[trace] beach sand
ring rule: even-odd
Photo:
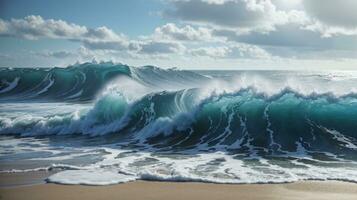
[[[77,199],[93,200],[102,199],[100,200],[112,199],[129,200],[133,199],[138,200],[142,199],[147,200],[172,200],[203,199],[208,200],[223,199],[228,200],[233,199],[254,200],[258,199],[271,200],[277,200],[281,199],[288,200],[298,200],[302,199],[307,200],[312,199],[327,200],[357,200],[357,184],[337,181],[305,181],[293,183],[279,184],[217,184],[203,183],[181,182],[166,182],[138,181],[121,184],[106,186],[61,185],[55,184],[44,184],[42,178],[46,176],[46,172],[39,172],[35,173],[22,173],[0,174],[0,177],[2,185],[0,189],[0,200],[17,200],[21,199],[26,200],[65,200],[79,200]],[[29,177],[36,177],[35,181],[24,181]],[[8,183],[7,187],[3,183]]]

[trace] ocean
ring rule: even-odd
[[[106,185],[138,180],[211,182],[216,183],[279,183],[303,180],[339,180],[357,182],[357,71],[305,71],[193,70],[163,69],[152,66],[135,67],[107,62],[78,64],[64,68],[0,68],[0,172],[5,173],[40,171],[52,171],[56,173],[47,178],[47,182],[67,184]]]

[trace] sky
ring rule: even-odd
[[[357,70],[357,0],[351,0],[119,0],[13,0],[0,0],[0,67],[64,67],[78,62],[101,61],[110,61],[127,64],[133,66],[153,65],[164,68],[201,69],[259,69],[268,70],[272,69],[291,70]]]

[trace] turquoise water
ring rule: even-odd
[[[0,168],[2,172],[49,170],[58,170],[58,173],[49,177],[48,182],[72,184],[89,184],[100,185],[120,183],[139,179],[152,180],[217,182],[222,183],[254,183],[287,182],[310,179],[357,181],[357,175],[357,132],[357,73],[336,71],[315,72],[287,71],[186,71],[174,69],[165,70],[151,66],[137,68],[119,64],[107,63],[87,63],[65,68],[37,69],[1,69],[0,102]]]

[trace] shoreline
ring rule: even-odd
[[[29,200],[54,199],[52,200],[71,199],[78,199],[82,198],[87,200],[102,199],[119,199],[124,200],[135,199],[156,200],[173,199],[171,200],[190,199],[204,199],[208,200],[221,199],[229,200],[233,199],[258,200],[262,199],[273,200],[279,199],[290,200],[295,200],[303,198],[307,200],[312,199],[330,200],[335,199],[348,200],[357,199],[357,184],[348,182],[336,181],[301,181],[290,183],[268,184],[221,184],[193,182],[174,182],[152,181],[144,181],[140,180],[121,184],[102,186],[70,185],[66,185],[47,183],[43,180],[52,172],[41,171],[43,172],[9,173],[0,173],[1,186],[0,189],[0,199],[5,200],[9,199],[16,200],[24,199]],[[8,183],[7,187],[4,183]]]

